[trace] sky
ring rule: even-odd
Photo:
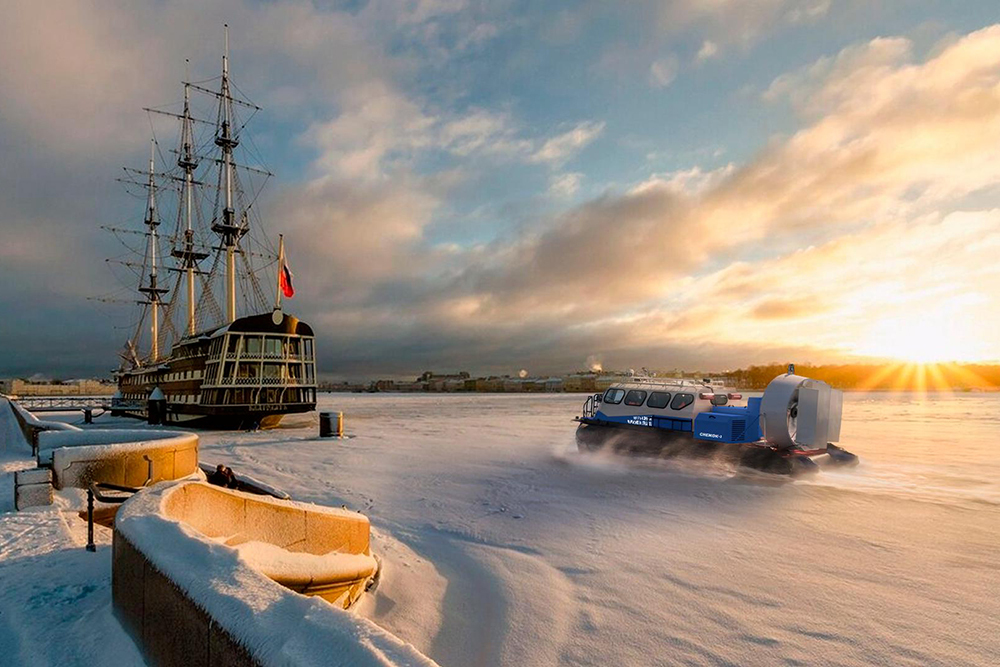
[[[102,376],[115,367],[135,310],[89,299],[119,287],[106,260],[121,250],[100,225],[138,225],[144,206],[117,182],[123,165],[142,166],[152,128],[143,107],[176,104],[181,98],[187,58],[193,80],[214,77],[221,67],[223,23],[229,23],[233,82],[263,110],[248,127],[272,177],[258,205],[269,234],[283,233],[298,293],[285,307],[317,330],[321,377],[413,376],[424,370],[546,374],[592,367],[725,369],[767,362],[830,363],[887,359],[919,362],[1000,360],[1000,31],[994,2],[822,0],[637,0],[629,3],[444,0],[298,1],[0,2],[0,328],[0,375]]]

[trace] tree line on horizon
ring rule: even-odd
[[[923,364],[899,363],[895,364],[856,364],[822,365],[796,364],[795,369],[796,374],[824,381],[837,389],[877,391],[884,390],[907,391],[988,391],[1000,389],[1000,364],[953,363],[941,364]],[[787,365],[774,363],[730,371],[725,374],[730,383],[740,388],[748,390],[763,390],[771,380],[787,371]]]

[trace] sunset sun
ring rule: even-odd
[[[984,360],[987,341],[983,340],[984,331],[973,322],[961,319],[957,313],[942,309],[935,311],[916,312],[911,315],[889,317],[879,320],[870,327],[855,352],[867,356],[917,364],[936,364],[950,362],[975,362]]]

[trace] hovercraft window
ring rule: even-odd
[[[627,394],[624,401],[627,406],[641,406],[645,401],[647,395],[647,391],[637,390],[630,390]]]
[[[662,409],[667,407],[671,398],[671,394],[664,392],[651,392],[648,399],[647,404],[648,407],[658,409]]]
[[[625,394],[625,391],[621,389],[612,388],[607,390],[604,396],[604,402],[614,404],[620,404]]]
[[[694,395],[686,393],[679,393],[674,396],[670,406],[674,410],[680,410],[685,408],[694,402]]]

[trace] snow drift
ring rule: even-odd
[[[116,613],[151,658],[166,656],[207,655],[214,661],[236,658],[259,664],[328,665],[435,665],[412,646],[374,624],[318,599],[301,596],[265,575],[255,564],[266,560],[277,546],[302,549],[358,551],[363,528],[364,552],[367,548],[367,519],[353,512],[284,501],[224,490],[199,482],[171,482],[142,491],[124,504],[117,517],[114,538],[113,596]],[[297,570],[315,565],[310,555],[299,554],[272,564]],[[308,528],[332,519],[349,520],[347,530],[339,534]],[[215,493],[245,500],[241,514],[235,503],[205,503]],[[367,565],[358,553],[350,554],[348,566],[362,569]],[[246,536],[244,553],[219,541],[220,536],[237,543]],[[254,541],[267,542],[270,546],[258,550]],[[192,627],[190,637],[176,630]],[[250,509],[250,501],[261,506]]]

